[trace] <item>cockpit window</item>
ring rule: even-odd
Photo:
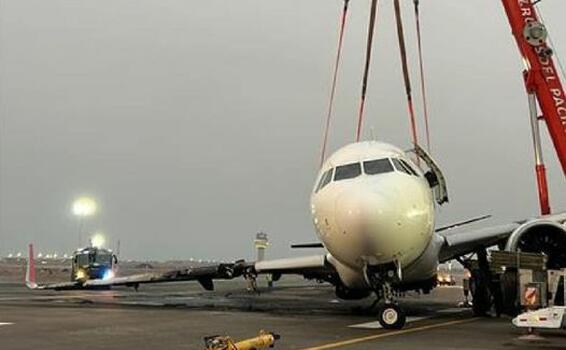
[[[335,169],[329,169],[323,174],[321,178],[318,186],[315,192],[317,192],[327,185],[331,180],[332,178],[333,170]]]
[[[418,176],[418,173],[411,167],[409,163],[402,159],[400,159],[400,162],[410,171],[412,175],[417,176]]]
[[[398,171],[403,172],[409,175],[411,175],[412,174],[410,170],[398,159],[394,158],[392,158],[392,162],[394,163],[395,167]]]
[[[360,175],[361,173],[361,168],[360,163],[354,163],[350,164],[336,167],[336,169],[334,177],[334,181],[338,181],[341,180],[354,178]]]
[[[394,170],[393,166],[389,160],[390,159],[384,158],[386,159],[381,159],[363,162],[364,172],[368,175],[373,175],[385,173],[389,172],[393,172]]]

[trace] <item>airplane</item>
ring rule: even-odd
[[[474,219],[439,228],[435,226],[435,208],[449,201],[445,178],[439,167],[426,151],[416,145],[413,151],[406,152],[390,144],[377,141],[363,141],[346,145],[330,156],[321,167],[311,195],[310,209],[314,227],[320,242],[293,245],[294,248],[325,248],[324,254],[254,262],[239,261],[231,264],[219,264],[207,267],[174,271],[164,274],[142,275],[88,280],[73,288],[87,288],[119,285],[134,286],[145,283],[196,280],[207,289],[213,289],[213,279],[229,279],[240,276],[251,280],[259,274],[271,274],[275,282],[284,274],[295,274],[334,285],[337,297],[343,299],[362,299],[374,294],[381,303],[378,312],[378,321],[385,329],[401,329],[407,320],[404,311],[395,298],[396,292],[413,290],[428,293],[437,285],[437,267],[441,263],[456,259],[466,266],[471,255],[476,254],[479,260],[485,258],[486,248],[494,246],[511,251],[536,252],[546,253],[550,266],[566,266],[566,212],[477,229],[464,230],[462,226],[485,218]],[[477,285],[473,292],[475,309],[479,311],[490,306],[482,292],[488,282],[472,270],[472,279]],[[38,286],[32,281],[36,288],[50,288]]]

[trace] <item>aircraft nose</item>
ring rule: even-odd
[[[377,192],[373,192],[366,190],[349,190],[344,192],[337,198],[335,211],[337,224],[340,230],[340,234],[352,244],[358,246],[359,250],[362,255],[382,255],[383,251],[386,246],[388,241],[385,236],[388,232],[392,232],[389,226],[395,219],[393,214],[395,210],[392,208],[394,201],[389,200],[387,196]]]

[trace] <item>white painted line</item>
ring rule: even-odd
[[[463,308],[449,308],[447,309],[443,309],[436,311],[436,313],[432,315],[419,317],[411,316],[407,317],[406,322],[409,323],[432,318],[439,314],[454,314],[461,313],[469,309]],[[378,321],[369,322],[347,326],[350,328],[363,329],[382,329],[382,327]]]
[[[382,327],[378,321],[372,321],[374,322],[370,322],[352,325],[348,326],[349,328],[366,329],[382,329]],[[406,322],[409,323],[414,322],[425,319],[432,318],[430,317],[407,317]]]
[[[0,326],[11,325],[13,325],[13,323],[9,322],[0,322]]]

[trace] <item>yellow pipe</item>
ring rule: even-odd
[[[248,339],[235,343],[230,337],[226,336],[221,336],[210,338],[205,338],[205,342],[208,344],[206,350],[259,350],[266,349],[273,346],[278,338],[279,340],[279,336],[272,333],[268,332],[262,330],[257,337],[252,338]]]
[[[276,340],[276,336],[274,334],[263,331],[260,331],[260,335],[254,338],[241,341],[235,344],[235,350],[255,350],[266,349],[274,345]]]

